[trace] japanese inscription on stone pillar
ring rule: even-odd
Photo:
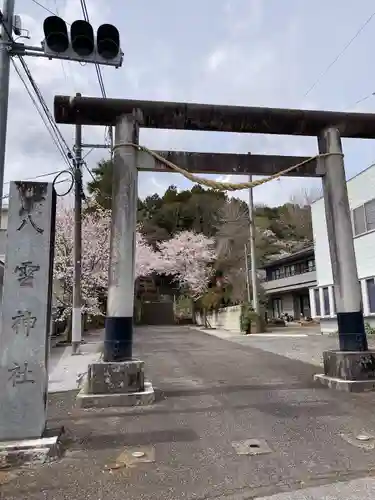
[[[0,335],[0,440],[24,439],[41,437],[45,428],[48,381],[48,360],[50,317],[51,309],[54,235],[56,199],[52,184],[32,182],[12,182],[10,188],[6,252],[3,290],[2,317]]]

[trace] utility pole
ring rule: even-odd
[[[9,91],[10,63],[10,52],[12,41],[13,19],[15,3],[15,0],[4,0],[3,5],[3,9],[1,14],[2,18],[0,33],[0,118],[0,225],[1,225],[3,190],[4,179],[5,161],[7,122],[8,113]]]
[[[255,230],[254,210],[253,197],[253,188],[249,188],[249,204],[250,236],[250,247],[251,269],[252,292],[253,294],[253,306],[254,310],[259,317],[260,315],[259,301],[258,294],[258,288],[256,266],[256,261],[255,238],[256,233]],[[252,182],[252,175],[249,175],[249,182]]]
[[[251,301],[250,284],[250,280],[248,264],[248,257],[247,244],[245,244],[244,246],[245,262],[246,278],[247,290],[247,294],[248,302],[250,305]]]
[[[82,338],[81,292],[81,280],[82,236],[82,174],[81,170],[82,158],[82,126],[79,124],[75,124],[75,142],[74,151],[75,155],[74,170],[74,260],[73,293],[72,324],[72,355],[79,354],[79,348]],[[81,97],[81,93],[77,93],[75,97]]]

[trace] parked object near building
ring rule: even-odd
[[[298,321],[302,318],[308,318],[312,315],[311,310],[309,289],[316,286],[316,275],[315,266],[314,247],[310,246],[302,250],[281,258],[273,260],[262,267],[266,274],[264,282],[262,283],[263,289],[268,300],[267,309],[267,315],[268,319],[285,317]]]
[[[347,187],[353,227],[354,241],[358,277],[361,285],[363,310],[366,323],[373,327],[375,326],[375,193],[374,189],[375,181],[375,165],[373,165],[348,181]],[[322,333],[336,332],[338,328],[337,323],[333,284],[332,268],[330,256],[325,212],[324,199],[320,198],[311,205],[312,213],[317,279],[316,286],[310,290],[311,315],[320,320]]]

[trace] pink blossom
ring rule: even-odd
[[[159,248],[162,258],[160,262],[159,272],[164,272],[165,274],[174,275],[181,285],[187,288],[194,298],[200,296],[206,289],[209,279],[212,274],[212,264],[216,257],[216,253],[214,249],[214,240],[206,237],[202,234],[198,234],[190,231],[184,231],[174,236],[172,239],[159,244]]]
[[[146,242],[145,238],[137,231],[136,236],[136,249],[135,272],[135,277],[145,277],[157,271],[163,267],[161,257],[159,253],[154,251]]]
[[[82,249],[81,272],[82,311],[86,312],[89,316],[100,315],[100,299],[107,293],[108,281],[108,271],[110,251],[110,232],[111,212],[102,208],[94,212],[85,214],[82,221]],[[56,219],[54,274],[54,294],[57,305],[65,306],[65,316],[69,315],[72,307],[73,273],[74,266],[73,257],[74,213],[72,208],[59,208]],[[137,232],[136,241],[135,277],[146,276],[154,272],[160,265],[160,256],[146,243],[144,237]]]

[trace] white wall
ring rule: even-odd
[[[321,286],[333,284],[331,261],[329,252],[327,228],[325,214],[324,199],[322,198],[312,204],[312,215],[315,255],[317,274],[317,285]],[[375,165],[374,165],[347,182],[350,209],[353,209],[360,205],[375,198]],[[354,238],[354,242],[359,279],[375,276],[375,230]]]
[[[312,216],[317,282],[318,287],[333,285],[333,280],[332,271],[328,240],[327,227],[325,214],[324,199],[322,198],[312,204]],[[375,276],[375,230],[362,235],[354,237],[354,244],[359,280],[363,280]],[[353,209],[375,198],[375,164],[347,182],[350,209]],[[365,303],[368,297],[363,297]],[[366,306],[364,312],[366,316]],[[334,318],[335,314],[330,317]],[[333,322],[327,321],[328,324]]]
[[[222,308],[216,313],[208,314],[207,319],[211,327],[241,333],[240,327],[241,305]],[[198,325],[204,326],[204,318],[200,314],[196,314],[196,321]]]
[[[314,247],[315,255],[316,275],[317,285],[322,286],[332,284],[333,282],[331,263],[329,251],[328,240],[327,227],[325,213],[324,199],[322,198],[312,204],[311,208],[313,229]]]

